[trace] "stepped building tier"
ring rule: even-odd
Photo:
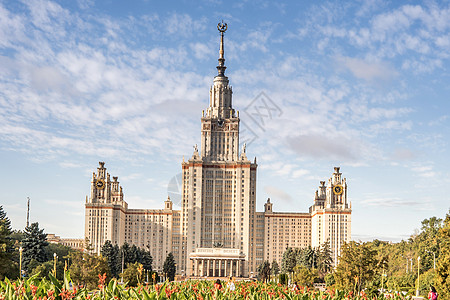
[[[257,167],[256,158],[251,161],[247,158],[246,145],[239,146],[239,114],[232,106],[232,89],[225,74],[224,37],[227,25],[222,23],[217,26],[221,34],[217,72],[210,90],[209,106],[201,115],[201,143],[200,152],[196,144],[191,159],[182,162],[182,181],[181,208],[175,211],[169,198],[165,201],[163,209],[129,209],[116,176],[112,182],[102,161],[91,179],[91,195],[86,201],[85,235],[89,240],[95,253],[99,253],[104,243],[109,240],[114,244],[121,245],[126,242],[150,251],[154,260],[154,269],[161,269],[168,253],[172,252],[177,262],[177,274],[193,277],[216,277],[241,276],[250,277],[256,274],[257,267],[265,260],[281,262],[283,252],[289,247],[316,247],[329,240],[335,263],[338,259],[340,246],[351,239],[351,208],[347,200],[347,182],[337,167],[327,185],[322,181],[314,198],[314,203],[306,213],[284,212],[273,212],[270,198],[264,206],[264,212],[256,212],[256,187]]]

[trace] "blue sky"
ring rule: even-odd
[[[200,1],[193,5],[191,1],[4,1],[0,0],[0,200],[16,229],[25,227],[27,197],[31,197],[31,221],[38,222],[46,231],[65,237],[82,237],[84,233],[84,200],[90,189],[90,178],[100,161],[105,161],[110,175],[118,176],[130,208],[161,208],[170,189],[169,182],[180,173],[183,155],[187,160],[193,153],[193,145],[200,144],[200,112],[208,106],[209,88],[216,73],[219,35],[216,26],[222,19],[229,24],[225,39],[226,72],[233,87],[233,104],[240,112],[243,139],[248,140],[247,157],[258,160],[257,210],[261,212],[267,196],[273,200],[275,211],[307,212],[320,181],[330,178],[334,166],[339,166],[347,180],[353,211],[352,233],[355,240],[379,239],[397,241],[407,238],[419,228],[421,220],[434,216],[443,217],[449,209],[449,131],[450,3],[446,1],[357,1],[353,2],[281,1]],[[264,101],[275,109],[264,121],[252,114]]]

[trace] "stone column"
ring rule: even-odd
[[[217,276],[216,270],[218,272],[220,267],[218,263],[219,261],[220,260],[216,259],[214,261],[214,276]],[[216,268],[217,265],[217,270]]]
[[[223,263],[223,266],[221,272],[221,276],[226,277],[225,269],[226,267],[226,261],[227,260],[223,259],[222,260],[221,266]]]
[[[230,262],[230,276],[234,276],[233,271],[233,267],[234,261],[233,258]]]
[[[224,275],[225,277],[229,277],[227,273],[227,267],[228,261],[226,258],[224,261]]]
[[[240,273],[241,266],[239,258],[237,261],[237,270],[236,277],[240,277],[241,273],[240,275],[241,271]]]
[[[207,263],[207,273],[206,273],[209,278],[210,276],[210,261],[208,258]]]
[[[195,259],[194,257],[194,276],[198,276],[198,259]]]
[[[216,276],[219,277],[220,277],[220,259],[217,259],[216,261],[217,267],[217,271]]]

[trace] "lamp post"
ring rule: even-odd
[[[19,280],[22,276],[22,257],[23,249],[21,246],[19,249],[19,255],[20,259],[19,268],[20,269],[19,272]]]
[[[413,258],[410,258],[410,272],[413,272]]]
[[[417,259],[418,263],[418,274],[417,285],[416,296],[419,296],[420,290],[420,257],[419,255]]]
[[[406,273],[408,273],[408,258],[402,255],[403,256],[401,257],[406,259]]]
[[[435,252],[427,250],[425,251],[428,253],[432,253],[433,254],[434,262],[434,271],[436,267],[436,261]]]
[[[56,279],[56,269],[57,255],[56,253],[53,254],[54,258],[54,267],[53,274]]]

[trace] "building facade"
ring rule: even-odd
[[[181,210],[174,210],[170,199],[165,200],[164,209],[129,209],[116,176],[111,180],[102,161],[91,179],[91,193],[85,204],[85,235],[89,240],[95,252],[99,253],[103,244],[108,240],[115,244],[121,245],[126,242],[150,251],[153,257],[155,270],[161,268],[168,253],[172,252],[177,262],[177,272],[182,275],[200,277],[251,276],[264,260],[281,262],[282,255],[286,247],[316,247],[329,239],[336,262],[341,243],[351,240],[351,208],[347,201],[347,184],[337,167],[326,187],[322,181],[309,213],[286,213],[274,212],[269,198],[262,212],[256,212],[256,182],[257,168],[256,157],[252,163],[247,157],[245,144],[239,149],[239,112],[232,108],[232,89],[225,74],[224,39],[227,24],[218,24],[221,35],[217,74],[214,78],[210,93],[209,107],[201,114],[201,142],[200,151],[195,144],[192,158],[181,163],[182,177]]]

